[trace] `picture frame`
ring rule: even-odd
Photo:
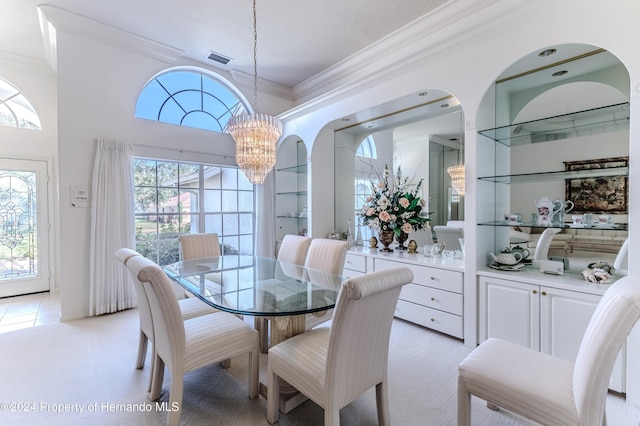
[[[572,212],[577,214],[584,213],[606,214],[605,213],[628,214],[628,198],[629,194],[628,183],[628,176],[603,176],[565,179],[565,199],[570,200],[575,204]],[[628,167],[629,157],[618,157],[588,160],[565,162],[565,171],[591,170]]]

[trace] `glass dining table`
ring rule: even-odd
[[[252,316],[256,317],[255,325],[260,334],[261,348],[266,348],[269,330],[266,323],[261,319],[267,318],[271,323],[271,346],[305,331],[305,318],[307,314],[321,315],[334,307],[343,278],[342,276],[264,257],[245,255],[223,255],[221,256],[191,259],[166,265],[162,268],[170,278],[186,290],[214,308],[235,314]],[[287,394],[286,386],[281,386],[281,411],[286,412],[302,402]]]
[[[305,315],[311,313],[318,315],[334,307],[337,295],[344,277],[265,257],[245,255],[223,255],[214,257],[199,258],[181,261],[162,267],[168,276],[185,289],[206,303],[220,310],[236,314],[267,318],[272,321],[271,340],[272,345],[292,336],[305,331]],[[266,330],[257,329],[262,333],[261,340],[266,339]],[[256,321],[257,325],[263,321]]]

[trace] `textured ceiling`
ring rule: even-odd
[[[450,0],[257,0],[258,41],[258,77],[289,87],[293,87],[399,29]],[[186,57],[207,62],[205,58],[210,50],[234,59],[226,68],[253,75],[253,45],[252,0],[107,0],[48,0],[48,4],[184,51]],[[44,61],[44,51],[37,14],[37,5],[42,4],[42,0],[2,0],[0,7],[0,51],[33,59]]]

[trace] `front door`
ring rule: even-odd
[[[50,281],[48,239],[49,222],[48,213],[48,166],[47,161],[10,159],[0,158],[0,298],[50,290]]]

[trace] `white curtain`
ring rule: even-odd
[[[133,180],[133,158],[131,145],[121,141],[110,141],[99,138],[94,164],[91,198],[90,272],[90,315],[98,315],[115,312],[136,306],[135,292],[129,273],[116,259],[114,254],[117,249],[124,247],[135,248],[135,238]]]
[[[267,175],[263,184],[256,186],[257,192],[257,201],[256,216],[257,214],[255,239],[256,255],[266,257],[275,258],[276,236],[275,229],[276,225],[275,220],[275,172],[273,171]]]

